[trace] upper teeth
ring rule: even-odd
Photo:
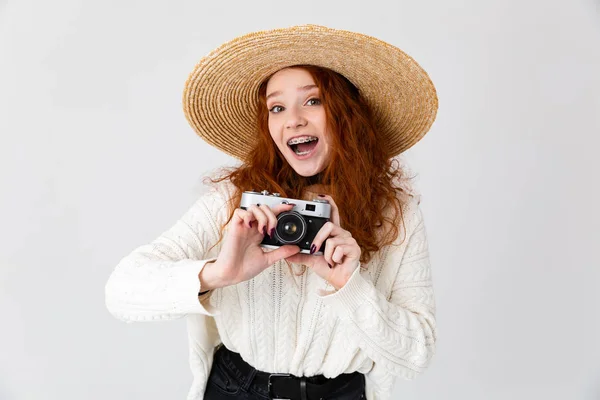
[[[288,145],[293,145],[301,143],[304,143],[312,141],[319,139],[318,138],[310,136],[302,136],[304,137],[300,137],[294,138],[288,141]]]

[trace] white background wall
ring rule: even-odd
[[[204,189],[199,179],[215,167],[235,162],[198,139],[182,116],[181,95],[185,78],[199,59],[222,42],[249,31],[309,23],[365,32],[399,46],[415,58],[430,74],[439,91],[440,111],[431,132],[403,158],[417,175],[429,233],[438,308],[438,351],[429,370],[415,381],[398,381],[394,399],[600,399],[600,211],[600,160],[600,5],[592,1],[523,0],[333,1],[280,2],[259,0],[244,2],[160,1],[0,0],[0,399],[184,399],[190,384],[185,322],[125,324],[111,317],[104,307],[104,283],[120,258],[170,227]]]

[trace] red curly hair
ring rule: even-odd
[[[237,189],[229,202],[229,218],[221,228],[221,235],[217,245],[223,238],[223,230],[232,218],[234,210],[239,207],[242,192],[252,190],[267,190],[272,193],[280,193],[282,197],[301,199],[308,186],[317,183],[323,185],[325,193],[330,195],[338,206],[341,226],[350,232],[362,250],[360,263],[366,264],[381,247],[391,244],[399,235],[399,226],[404,224],[403,211],[404,194],[410,194],[409,179],[389,152],[386,143],[378,137],[372,112],[359,90],[345,77],[329,69],[308,65],[300,65],[289,68],[302,68],[310,73],[319,89],[321,102],[325,111],[327,128],[331,135],[331,155],[330,162],[321,173],[313,177],[304,177],[296,173],[283,156],[273,141],[268,128],[268,110],[266,104],[266,88],[269,77],[260,85],[256,144],[243,161],[242,165],[233,169],[225,169],[225,174],[215,179],[208,178],[213,184],[229,179]]]

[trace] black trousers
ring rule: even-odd
[[[255,369],[243,360],[238,353],[232,352],[222,345],[215,353],[214,360],[207,384],[204,399],[213,400],[226,399],[263,400],[270,399],[268,386],[269,374]],[[355,400],[366,399],[364,374],[355,372],[351,374],[344,374],[332,379],[328,379],[321,375],[313,377],[304,378],[305,383],[301,383],[301,378],[271,377],[272,386],[271,391],[275,398],[284,398],[292,400]],[[302,393],[302,384],[310,386],[309,390]]]

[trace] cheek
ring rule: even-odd
[[[276,137],[276,132],[277,132],[275,128],[274,124],[270,118],[268,121],[268,129],[271,137],[272,137],[274,141]]]
[[[323,149],[324,155],[327,160],[331,154],[332,145],[331,134],[329,131],[326,131],[324,135],[325,137]]]
[[[321,132],[325,133],[327,130],[326,118],[325,113],[323,110],[318,116],[317,122]]]
[[[280,148],[282,147],[280,129],[279,131],[278,125],[271,120],[270,121],[269,119],[268,124],[269,133],[273,141],[276,145],[276,146]]]

